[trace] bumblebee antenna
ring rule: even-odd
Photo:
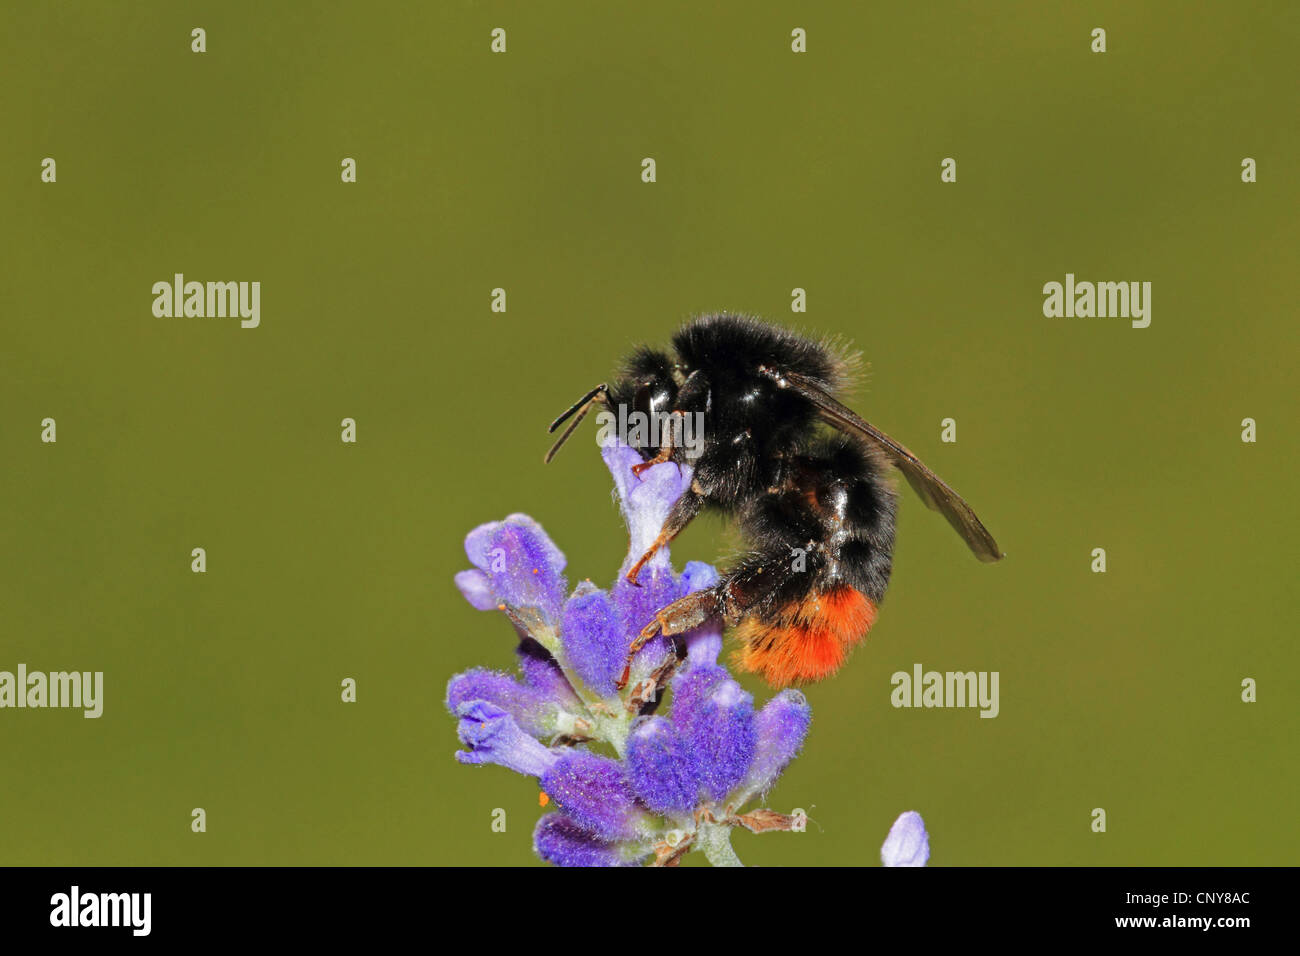
[[[544,463],[549,463],[587,415],[594,403],[604,401],[607,393],[607,383],[601,383],[587,393],[553,421],[548,429],[548,433],[553,433],[567,420],[573,416],[572,421],[551,447],[544,457]]]

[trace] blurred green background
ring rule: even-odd
[[[809,833],[736,836],[747,864],[872,864],[897,813],[921,811],[938,865],[1296,863],[1295,410],[1299,6],[1281,3],[790,5],[780,3],[8,4],[0,18],[2,345],[0,352],[0,669],[105,671],[105,712],[0,710],[0,861],[17,864],[526,864],[538,809],[535,783],[500,769],[457,766],[454,724],[440,702],[449,675],[473,665],[513,666],[513,634],[503,619],[470,610],[452,586],[467,530],[517,510],[538,517],[569,556],[571,576],[610,580],[627,543],[589,427],[554,465],[542,468],[546,422],[639,342],[664,342],[682,320],[707,310],[738,309],[853,341],[872,366],[853,406],[913,449],[973,503],[1009,556],[998,566],[979,565],[943,522],[905,492],[893,584],[876,629],[837,679],[809,688],[814,730],[770,802],[810,811]],[[889,675],[919,662],[930,670],[999,670],[1002,714],[891,708]],[[1041,286],[1065,276],[1153,282],[1153,323],[1043,317]],[[197,280],[260,280],[263,321],[154,318],[151,285],[178,272]],[[733,539],[711,518],[688,530],[674,557],[714,560]],[[489,53],[491,28],[507,29],[508,53]],[[790,314],[792,288],[808,290],[808,314]],[[341,418],[357,419],[358,444],[340,443]],[[208,573],[190,573],[191,548],[207,548]],[[43,417],[57,418],[58,444],[39,442]],[[341,158],[357,159],[358,183],[340,183]],[[1109,572],[1090,573],[1092,548],[1107,548]],[[208,833],[190,833],[191,808],[207,809]],[[942,158],[958,160],[958,183],[939,182]],[[342,678],[358,680],[358,703],[339,702]],[[1240,702],[1243,677],[1259,681],[1259,702]],[[508,313],[489,311],[492,288],[507,289]],[[939,441],[942,418],[957,419],[958,443]],[[1089,52],[1095,26],[1108,30],[1108,53]],[[808,53],[790,52],[792,28],[807,29]],[[1090,832],[1092,808],[1107,809],[1108,833]],[[1258,420],[1258,444],[1239,440],[1245,416]],[[1258,160],[1258,184],[1240,182],[1245,156]],[[39,182],[45,156],[57,159],[57,184]],[[207,30],[207,53],[191,53],[191,28]],[[657,183],[639,180],[645,156],[657,159]],[[490,830],[495,807],[507,809],[507,833]]]

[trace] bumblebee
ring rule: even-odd
[[[748,551],[712,586],[661,608],[630,646],[628,660],[656,634],[680,635],[719,615],[741,642],[735,664],[779,687],[817,681],[834,674],[873,625],[891,575],[897,496],[887,478],[890,467],[899,470],[925,504],[943,515],[981,561],[998,561],[1003,553],[968,504],[906,448],[871,425],[834,397],[845,386],[851,359],[835,348],[751,317],[724,313],[703,316],[684,325],[672,338],[672,353],[641,347],[631,355],[617,380],[597,385],[551,424],[551,432],[570,422],[545,457],[548,463],[594,405],[621,410],[660,425],[631,436],[643,459],[634,473],[669,460],[693,468],[692,484],[674,504],[652,546],[626,573],[633,584],[644,564],[707,507],[737,521]],[[688,415],[702,426],[701,440],[688,445],[681,440]]]

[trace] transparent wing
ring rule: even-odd
[[[882,450],[903,475],[917,494],[928,507],[941,513],[981,561],[992,562],[1004,557],[995,541],[971,508],[958,494],[905,447],[867,422],[824,390],[819,383],[800,374],[763,368],[761,372],[771,378],[778,386],[797,392],[815,405],[824,420],[840,430],[860,436]]]

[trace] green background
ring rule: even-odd
[[[501,769],[457,766],[454,724],[440,703],[448,676],[471,665],[512,666],[513,634],[503,619],[471,610],[451,584],[472,526],[521,510],[539,519],[569,556],[571,576],[610,580],[627,543],[589,427],[555,464],[542,468],[546,423],[639,341],[664,342],[681,320],[708,310],[737,309],[854,340],[872,366],[852,405],[912,448],[971,501],[1009,555],[1000,565],[979,565],[940,519],[904,492],[893,584],[874,633],[835,680],[809,688],[814,730],[770,802],[810,811],[809,833],[736,837],[747,864],[872,864],[896,814],[919,809],[930,829],[934,865],[1296,863],[1295,407],[1299,6],[1283,3],[912,4],[308,4],[153,3],[6,4],[0,23],[2,342],[0,374],[0,669],[105,671],[105,712],[0,710],[0,860],[18,864],[525,864],[538,811],[536,783]],[[155,319],[150,286],[177,271],[194,280],[261,280],[262,327],[243,331],[234,319]],[[891,673],[926,668],[1001,672],[1001,715],[890,707]],[[1041,286],[1065,276],[1153,282],[1153,323],[1043,317]],[[674,557],[714,560],[735,540],[712,518],[688,530]],[[808,289],[808,314],[790,315],[792,288]],[[940,183],[940,159],[957,158],[958,183]],[[58,444],[39,442],[43,417],[58,419]],[[359,182],[340,183],[342,157],[357,158]],[[208,573],[190,573],[191,548],[207,548]],[[808,30],[808,53],[790,53],[791,28]],[[508,29],[508,53],[488,52],[495,26]],[[358,420],[358,444],[339,442],[345,415]],[[1090,573],[1092,548],[1107,548],[1109,572]],[[1259,680],[1259,702],[1240,702],[1242,678]],[[358,703],[339,702],[342,678],[358,680]],[[1258,184],[1240,182],[1244,156],[1259,161]],[[1094,26],[1108,30],[1108,53],[1089,52]],[[44,156],[58,160],[57,184],[39,182]],[[208,833],[190,832],[191,808],[207,809]],[[1245,416],[1259,421],[1258,444],[1239,440]],[[941,419],[957,419],[958,443],[939,441]],[[1090,832],[1092,808],[1107,809],[1108,833]],[[488,310],[496,286],[508,289],[508,313]],[[206,28],[208,53],[189,51],[194,26]],[[640,182],[644,156],[658,160],[658,182]],[[507,809],[507,833],[490,830],[495,807]]]

